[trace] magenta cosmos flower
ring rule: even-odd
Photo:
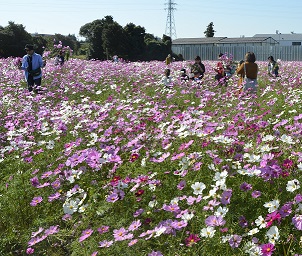
[[[263,254],[261,255],[266,256],[271,256],[273,252],[275,249],[273,244],[269,243],[267,244],[265,244],[261,245],[261,249]]]
[[[190,236],[185,239],[185,242],[186,246],[190,247],[198,242],[200,239],[197,234],[190,234]]]

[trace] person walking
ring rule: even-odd
[[[245,92],[249,92],[256,93],[258,84],[257,80],[258,70],[258,65],[255,63],[256,59],[255,54],[252,52],[247,52],[245,56],[245,61],[238,67],[236,71],[237,75],[242,78],[241,81],[241,86],[243,86],[243,91]]]
[[[27,54],[23,56],[22,63],[21,67],[19,69],[24,71],[25,80],[26,80],[29,92],[33,91],[37,94],[40,90],[42,75],[42,69],[46,64],[45,60],[44,62],[40,54],[35,53],[33,44],[26,44],[25,49],[25,50]]]

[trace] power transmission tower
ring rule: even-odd
[[[172,38],[170,39],[178,37],[176,35],[176,30],[175,26],[174,15],[173,11],[176,10],[175,5],[177,4],[172,1],[174,0],[168,0],[168,2],[164,4],[168,6],[165,10],[168,10],[166,26],[166,29],[165,34],[171,37]]]

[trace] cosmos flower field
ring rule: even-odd
[[[34,95],[27,91],[22,72],[16,69],[13,58],[0,60],[0,224],[0,255],[45,255],[49,256],[84,255],[191,256],[202,255],[302,255],[302,192],[301,185],[302,163],[302,123],[301,88],[302,62],[280,62],[280,78],[268,77],[266,62],[257,62],[259,66],[257,95],[238,96],[237,75],[232,76],[225,87],[217,84],[214,79],[216,62],[203,61],[207,71],[202,83],[180,81],[180,69],[189,67],[190,61],[170,63],[173,86],[167,89],[161,82],[166,66],[164,62],[155,61],[149,62],[115,63],[108,61],[91,61],[71,59],[62,67],[55,66],[53,60],[49,60],[43,71],[43,93]]]

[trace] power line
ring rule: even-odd
[[[177,4],[172,1],[174,0],[168,0],[168,2],[164,4],[168,6],[165,10],[168,10],[166,26],[166,29],[165,34],[170,36],[172,40],[172,38],[176,38],[176,30],[174,18],[174,13],[172,13],[176,10],[175,5]]]

